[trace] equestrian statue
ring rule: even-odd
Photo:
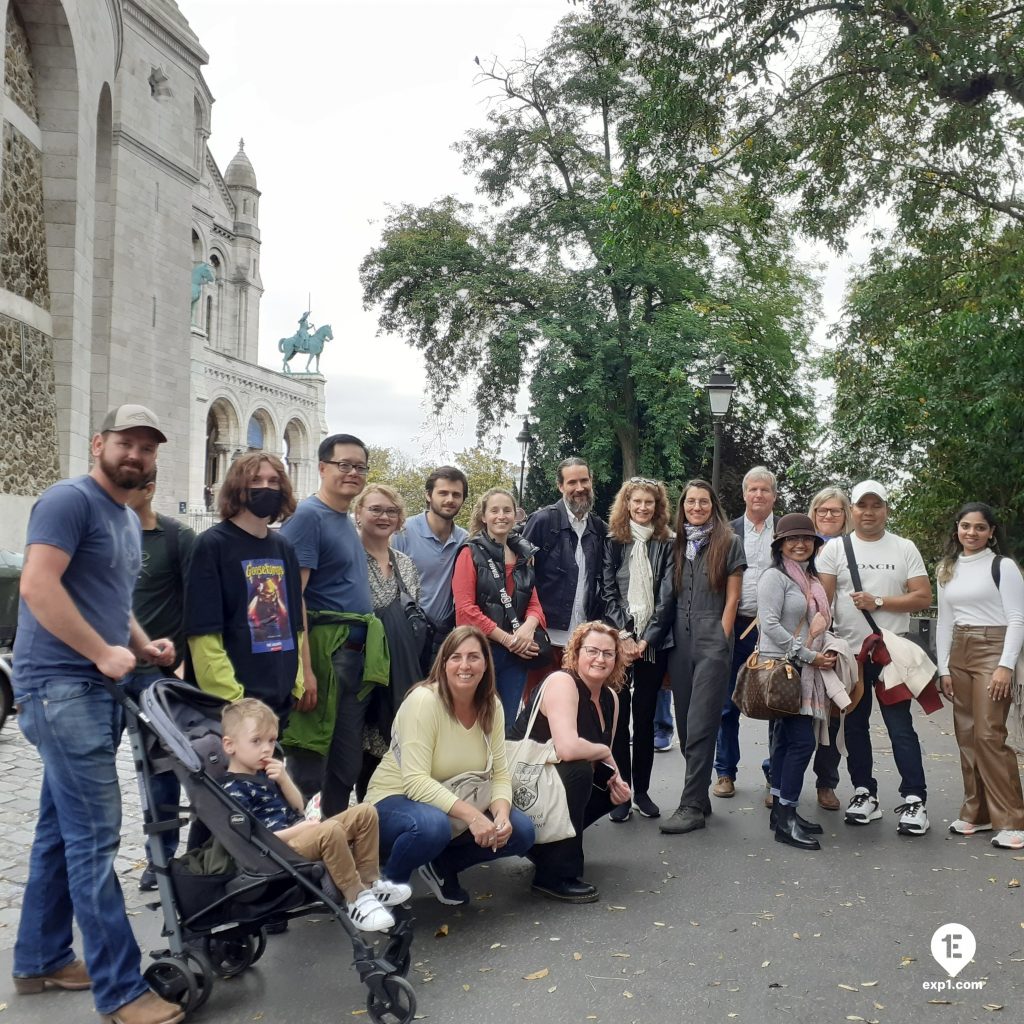
[[[288,373],[293,372],[288,364],[296,353],[304,353],[308,355],[305,372],[310,372],[310,366],[315,356],[316,366],[315,373],[319,373],[319,360],[325,344],[334,338],[331,326],[326,324],[311,332],[309,321],[310,311],[306,311],[300,318],[296,334],[290,337],[280,339],[278,345],[279,351],[283,353],[283,372]]]

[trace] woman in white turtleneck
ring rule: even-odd
[[[993,510],[986,504],[974,501],[961,507],[943,558],[938,567],[938,663],[942,692],[953,701],[955,734],[960,748],[965,795],[959,818],[949,826],[950,832],[967,836],[996,829],[991,845],[1009,849],[1024,849],[1024,800],[1016,756],[1006,743],[1013,673],[1024,639],[1024,577],[1014,560],[1001,556],[1001,532]]]

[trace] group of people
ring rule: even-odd
[[[388,906],[407,898],[414,872],[443,904],[468,902],[459,874],[472,865],[507,856],[526,856],[534,864],[533,890],[547,898],[583,904],[599,897],[585,877],[584,832],[594,821],[662,817],[650,791],[655,750],[668,749],[662,694],[670,690],[684,769],[678,805],[658,826],[667,835],[705,829],[713,799],[733,797],[740,763],[739,710],[732,696],[741,668],[760,659],[789,665],[800,680],[799,712],[771,720],[766,797],[776,841],[815,850],[822,827],[798,813],[804,776],[813,759],[818,806],[834,812],[843,750],[854,789],[844,817],[853,826],[881,818],[868,728],[877,698],[901,780],[897,831],[910,837],[928,832],[924,768],[910,701],[928,697],[918,660],[905,650],[910,614],[931,604],[931,585],[917,547],[887,530],[888,492],[876,480],[818,492],[808,512],[775,516],[777,479],[763,466],[743,478],[744,513],[730,522],[711,483],[687,481],[673,511],[663,482],[634,476],[619,488],[606,523],[593,510],[593,483],[586,460],[569,457],[557,469],[559,500],[519,522],[513,493],[494,487],[475,499],[468,533],[454,522],[470,494],[461,469],[442,465],[425,480],[425,510],[410,518],[396,489],[368,482],[369,450],[355,435],[333,434],[319,446],[319,490],[297,503],[283,463],[263,451],[233,461],[217,495],[220,523],[198,536],[152,510],[158,447],[167,441],[150,409],[125,405],[110,412],[92,441],[93,469],[42,494],[30,518],[14,666],[19,722],[44,763],[40,811],[13,963],[18,991],[93,987],[98,1011],[115,1024],[174,1024],[181,1010],[147,990],[113,865],[120,829],[120,795],[113,766],[121,731],[120,709],[101,681],[122,680],[135,693],[173,670],[242,711],[224,720],[233,792],[297,849],[325,860],[359,927],[387,927]],[[992,509],[974,502],[961,509],[939,569],[938,676],[953,709],[966,797],[952,831],[967,836],[991,830],[996,847],[1024,848],[1024,801],[1014,755],[1005,742],[1013,672],[1024,638],[1024,576],[1005,550]],[[538,844],[533,822],[515,806],[505,741],[526,738],[553,743],[573,836]],[[85,963],[71,951],[72,915],[84,933]],[[172,776],[158,781],[161,804],[181,799]],[[885,658],[903,674],[894,693]],[[178,836],[160,835],[171,856]],[[157,884],[152,864],[140,884]],[[272,753],[279,736],[286,764]]]

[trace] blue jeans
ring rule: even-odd
[[[510,856],[523,856],[534,844],[534,827],[528,817],[513,807],[510,813],[512,835],[505,847],[497,851],[478,846],[468,830],[453,840],[451,831],[452,819],[444,812],[432,805],[410,799],[400,794],[380,800],[376,806],[379,818],[381,869],[382,876],[396,883],[408,883],[414,869],[432,861],[442,876],[449,879],[472,865]]]
[[[160,811],[161,805],[171,808],[179,806],[181,795],[180,783],[172,770],[150,776],[150,787],[154,805],[152,815],[156,820],[173,815],[171,811]],[[159,674],[136,673],[127,678],[124,689],[138,703],[143,691],[163,676]],[[179,843],[179,829],[158,833],[168,863],[176,855]],[[151,839],[147,837],[145,845],[148,859],[152,864]]]
[[[79,924],[97,1012],[110,1013],[149,990],[140,973],[141,954],[127,918],[123,895],[113,866],[120,841],[121,799],[116,766],[116,753],[123,729],[122,710],[99,682],[61,677],[17,697],[19,724],[27,740],[36,747],[43,764],[40,805],[14,954],[14,976],[37,976],[54,972],[72,961],[72,917]]]
[[[917,795],[923,802],[927,802],[927,790],[920,743],[914,728],[911,709],[912,701],[907,701],[890,705],[880,704],[883,721],[889,735],[894,760],[901,779],[899,791],[904,798],[911,795]],[[873,776],[873,758],[870,735],[870,718],[874,696],[874,684],[882,670],[869,662],[864,667],[864,695],[856,708],[847,715],[845,725],[845,737],[847,748],[847,764],[853,787],[865,787],[873,796],[877,796],[877,782]]]
[[[658,693],[657,697],[654,723],[656,732],[669,737],[674,734],[674,724],[672,716],[672,693],[671,689],[661,688]]]
[[[758,636],[757,628],[751,630],[743,640],[739,638],[753,620],[741,615],[737,615],[734,630],[734,642],[732,663],[725,700],[722,710],[720,727],[718,733],[714,769],[717,776],[721,777],[726,776],[735,780],[740,759],[739,733],[740,721],[740,712],[738,707],[732,700],[737,675],[740,668],[755,648]]]
[[[782,803],[794,806],[798,805],[805,772],[815,750],[814,719],[809,715],[794,715],[776,719],[773,733],[770,771],[771,775],[772,793],[780,797]]]
[[[503,709],[507,728],[516,720],[521,702],[529,667],[528,663],[517,657],[503,647],[491,643],[491,650],[495,668],[497,690]]]

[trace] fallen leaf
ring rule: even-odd
[[[933,1005],[952,1005],[952,1001],[945,999],[932,999],[927,1002]]]
[[[630,958],[631,954],[626,953],[622,952],[615,952],[610,955],[614,958]]]
[[[796,932],[794,932],[792,936],[794,939],[799,940],[800,938],[800,934]]]
[[[881,1004],[877,1001],[873,1003],[873,1007],[878,1010],[881,1010],[885,1008],[884,1004]]]
[[[468,984],[463,984],[462,988],[463,988],[464,991],[470,991],[470,985]]]
[[[621,905],[609,905],[608,909],[615,911],[625,911],[627,908]]]
[[[544,968],[522,977],[528,981],[538,980],[548,976],[549,972],[549,968]]]
[[[549,994],[555,992],[557,988],[557,986],[556,985],[549,987],[548,990],[547,990]]]
[[[488,892],[486,893],[482,893],[477,895],[477,899],[482,901],[483,900],[487,900],[493,898],[493,893]]]
[[[838,988],[846,991],[855,992],[859,991],[857,987],[842,983],[838,983]]]
[[[879,983],[876,981],[868,981],[866,982],[860,982],[861,987],[874,987]]]
[[[696,927],[700,927],[700,922],[691,920],[689,923],[693,926]]]
[[[627,990],[624,990],[622,994],[625,998],[630,999],[634,998],[633,993]]]
[[[1004,1008],[1002,1004],[988,1003],[983,1004],[983,1008],[990,1011],[998,1011]]]
[[[485,973],[493,971],[495,969],[492,967],[482,967],[477,970],[481,973]]]
[[[726,1015],[730,1018],[734,1018],[738,1017],[738,1013],[732,1012]]]
[[[653,926],[660,927],[664,927],[666,926],[664,922],[656,921],[652,923],[655,925]]]
[[[862,1022],[865,1020],[863,1017],[856,1015],[848,1015],[845,1020],[852,1021]]]
[[[435,932],[434,937],[440,938],[443,937],[447,937],[449,933],[449,928],[448,924],[441,924]]]
[[[549,941],[556,942],[561,941],[560,937],[551,937],[550,936]]]
[[[1010,880],[1007,884],[1009,888],[1018,888],[1021,884],[1020,880],[1014,878]]]
[[[770,965],[771,961],[769,960],[764,960],[761,965],[761,969],[766,968]]]

